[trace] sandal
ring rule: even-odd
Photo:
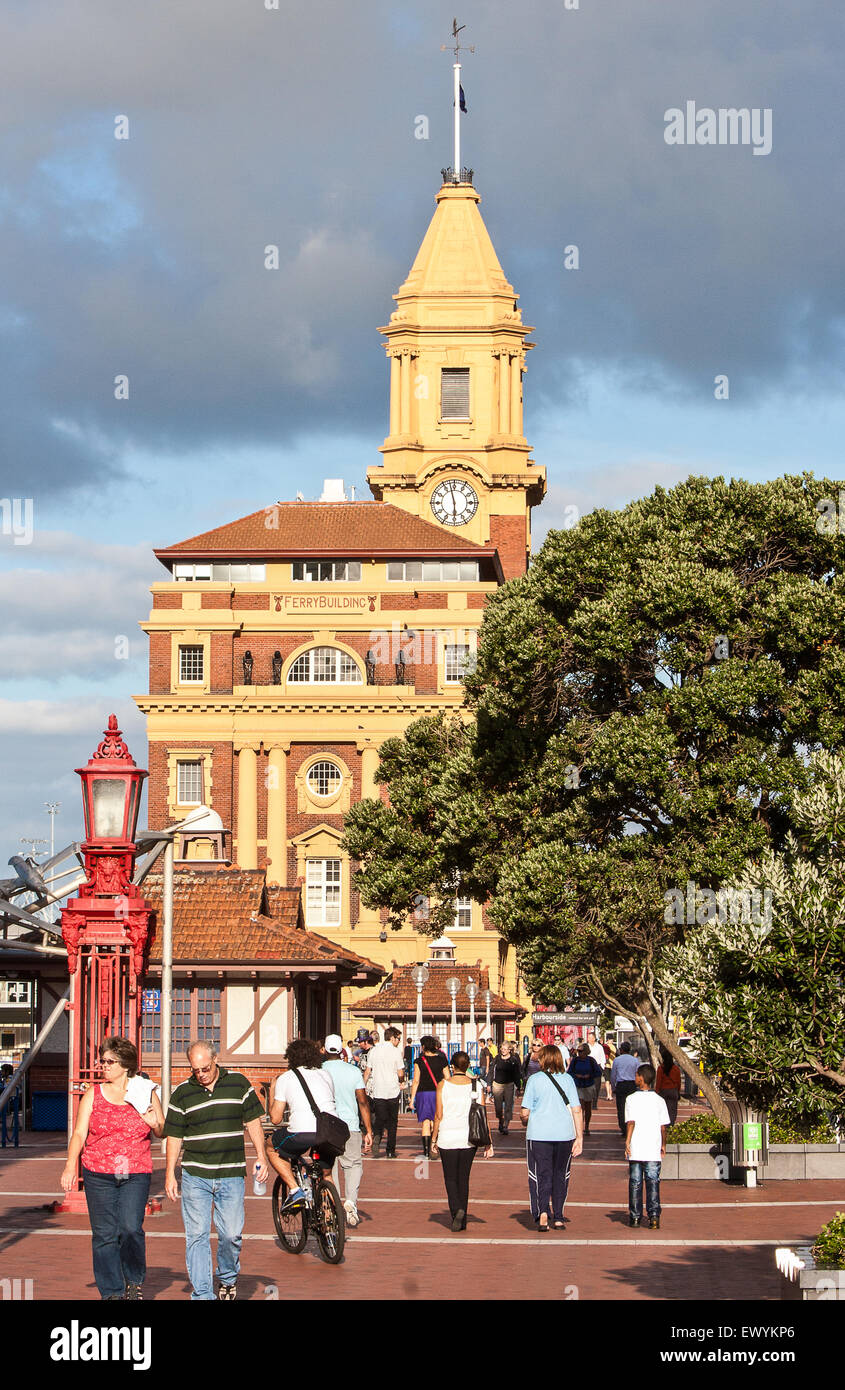
[[[548,1217],[543,1214],[538,1220],[538,1229],[541,1231],[547,1231],[550,1229],[548,1219]],[[543,1224],[544,1220],[545,1216],[545,1224]]]

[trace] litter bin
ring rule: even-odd
[[[768,1160],[768,1123],[766,1114],[733,1097],[725,1097],[731,1120],[731,1137],[730,1158],[732,1174],[743,1179],[746,1187],[756,1187],[758,1179],[758,1172]]]
[[[32,1108],[32,1122],[31,1127],[33,1131],[67,1131],[67,1111],[68,1099],[67,1092],[47,1092],[33,1091],[31,1096]]]

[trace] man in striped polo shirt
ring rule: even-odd
[[[205,1041],[195,1041],[186,1049],[192,1077],[175,1089],[168,1107],[164,1131],[166,1138],[166,1193],[174,1202],[180,1199],[175,1167],[182,1152],[182,1213],[186,1236],[186,1264],[192,1288],[192,1301],[214,1300],[210,1235],[212,1216],[218,1233],[217,1276],[220,1283],[217,1298],[227,1302],[235,1299],[244,1221],[245,1151],[243,1130],[247,1130],[259,1160],[258,1178],[265,1182],[269,1175],[261,1117],[264,1109],[246,1076],[218,1065],[216,1051]]]

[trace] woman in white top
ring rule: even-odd
[[[306,1194],[296,1181],[289,1160],[310,1150],[316,1142],[316,1117],[306,1093],[293,1069],[300,1070],[318,1110],[337,1115],[334,1088],[330,1073],[322,1068],[323,1056],[318,1043],[307,1039],[295,1039],[288,1044],[286,1055],[288,1070],[280,1074],[275,1083],[269,1109],[270,1117],[274,1124],[281,1125],[286,1105],[290,1108],[288,1124],[274,1131],[272,1147],[267,1148],[267,1160],[285,1182],[289,1194],[281,1210],[289,1209],[301,1203]]]
[[[431,1138],[431,1154],[440,1154],[452,1222],[451,1229],[456,1232],[466,1229],[470,1172],[476,1149],[469,1142],[469,1114],[473,1099],[486,1106],[486,1093],[482,1081],[466,1076],[470,1060],[466,1052],[460,1051],[453,1054],[450,1063],[454,1075],[444,1077],[438,1086],[434,1126]],[[485,1152],[486,1159],[493,1156],[492,1142]]]

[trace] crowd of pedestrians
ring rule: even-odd
[[[236,1299],[243,1231],[246,1166],[245,1132],[252,1144],[254,1181],[266,1183],[271,1167],[287,1184],[286,1209],[294,1209],[306,1199],[291,1163],[315,1146],[321,1114],[343,1122],[332,1173],[350,1227],[360,1224],[359,1203],[366,1155],[395,1158],[399,1109],[404,1085],[419,1124],[423,1159],[440,1159],[452,1232],[467,1230],[472,1167],[478,1149],[492,1159],[488,1114],[491,1098],[500,1133],[507,1136],[518,1096],[521,1122],[525,1129],[529,1210],[538,1231],[563,1230],[573,1160],[580,1155],[604,1087],[605,1099],[614,1098],[629,1167],[628,1220],[635,1228],[643,1221],[643,1186],[649,1227],[660,1225],[660,1173],[667,1126],[675,1122],[681,1086],[680,1069],[664,1048],[658,1069],[636,1057],[627,1041],[615,1053],[592,1032],[571,1051],[560,1037],[554,1045],[534,1040],[521,1062],[516,1046],[484,1039],[475,1069],[466,1050],[455,1051],[449,1060],[433,1034],[400,1051],[400,1030],[388,1026],[381,1040],[362,1031],[353,1042],[332,1033],[322,1043],[300,1038],[287,1044],[286,1069],[275,1079],[269,1099],[270,1143],[265,1142],[265,1108],[246,1076],[221,1066],[213,1046],[199,1039],[187,1048],[190,1077],[174,1089],[165,1115],[152,1082],[138,1071],[138,1052],[126,1038],[106,1037],[100,1050],[103,1078],[82,1097],[60,1183],[67,1192],[75,1185],[79,1156],[91,1223],[94,1278],[102,1299],[140,1299],[146,1270],[143,1220],[150,1186],[152,1136],[165,1136],[165,1194],[181,1203],[187,1270],[194,1301]],[[212,1260],[211,1225],[217,1230],[216,1267]]]

